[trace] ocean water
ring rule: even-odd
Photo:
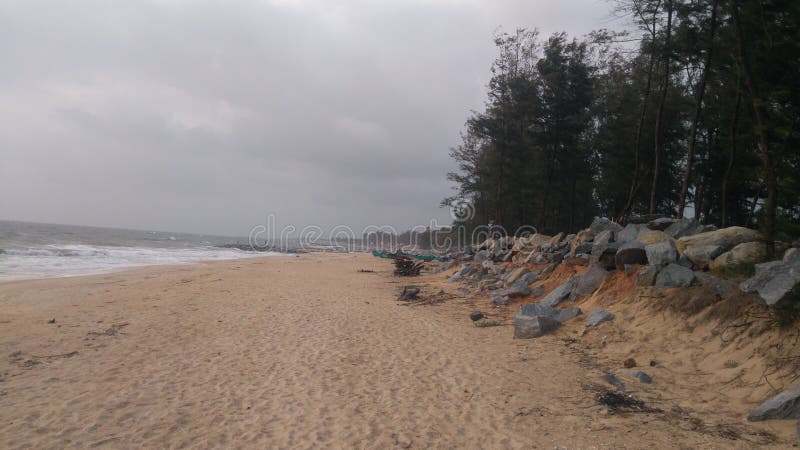
[[[273,252],[260,252],[248,251],[233,247],[247,248],[247,237],[242,238],[163,232],[5,221],[0,221],[0,280],[7,280],[70,276],[111,272],[127,268],[154,265],[191,263],[201,261],[234,259],[280,254]]]

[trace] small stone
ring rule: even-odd
[[[796,385],[770,398],[749,413],[748,418],[749,421],[759,421],[775,419],[787,419],[800,418],[800,385]]]
[[[588,315],[585,323],[587,327],[596,326],[604,322],[610,321],[614,319],[614,315],[608,312],[602,308],[597,308]]]
[[[529,272],[520,277],[520,278],[524,283],[529,284],[533,283],[539,279],[538,275],[534,273],[530,272]]]
[[[530,295],[531,291],[527,283],[521,280],[517,280],[517,281],[511,284],[508,288],[498,292],[498,296],[519,297]]]
[[[507,296],[492,295],[491,299],[491,303],[497,305],[506,305],[510,303],[511,302],[511,298]]]
[[[523,276],[528,273],[530,273],[529,269],[525,267],[521,267],[512,271],[506,280],[505,280],[509,285],[513,283],[519,279]]]
[[[521,315],[518,313],[514,318],[514,324],[515,328],[514,335],[514,339],[527,339],[539,337],[557,328],[561,323],[552,317],[544,316],[531,316]]]
[[[649,363],[650,366],[653,367],[657,367],[659,366],[659,362],[657,360],[651,359]]]
[[[46,322],[49,324],[54,324],[56,323],[56,319],[54,318],[52,318]]]
[[[642,383],[649,384],[652,382],[652,377],[645,373],[639,370],[625,370],[620,372],[617,374],[623,377],[637,380]]]
[[[470,313],[470,319],[474,322],[481,320],[481,319],[485,318],[485,314],[483,312],[479,311],[474,311]]]
[[[621,390],[625,390],[625,384],[617,378],[614,376],[610,374],[604,374],[601,378],[602,380],[615,387]]]
[[[629,358],[624,361],[623,366],[626,368],[632,368],[637,366],[635,359],[631,358]]]

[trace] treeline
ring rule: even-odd
[[[619,0],[616,12],[637,27],[635,32],[597,31],[580,40],[560,33],[542,39],[536,31],[522,30],[495,37],[499,55],[492,65],[485,110],[473,113],[466,124],[461,143],[450,151],[459,168],[447,177],[457,185],[457,194],[443,203],[467,199],[476,210],[468,225],[499,223],[509,230],[531,224],[544,233],[582,229],[598,214],[624,222],[632,215],[661,214],[690,217],[722,226],[761,226],[769,240],[800,235],[798,119],[800,104],[800,2],[793,0]]]

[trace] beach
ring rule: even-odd
[[[313,253],[176,266],[156,266],[100,275],[0,282],[0,448],[427,448],[639,448],[712,447],[717,448],[784,447],[792,442],[788,425],[757,425],[755,434],[742,433],[736,440],[664,414],[612,414],[595,400],[591,390],[601,372],[584,353],[564,344],[566,330],[534,340],[511,340],[512,326],[474,327],[468,318],[469,306],[460,301],[455,286],[441,285],[441,301],[416,304],[396,301],[399,289],[418,280],[393,277],[391,263],[365,254],[317,254]],[[758,442],[757,430],[777,426],[775,441]],[[720,419],[745,428],[743,417]],[[430,275],[422,278],[435,285],[443,277]]]

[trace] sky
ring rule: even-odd
[[[445,175],[456,168],[447,151],[456,144],[470,111],[482,108],[495,49],[491,40],[498,29],[538,28],[544,36],[560,30],[579,37],[594,29],[609,27],[610,7],[606,0],[395,0],[87,1],[2,0],[0,8],[0,219],[220,234],[241,236],[273,214],[279,225],[362,228],[368,225],[391,225],[402,230],[417,225],[450,224],[450,213],[438,203],[454,192]]]

